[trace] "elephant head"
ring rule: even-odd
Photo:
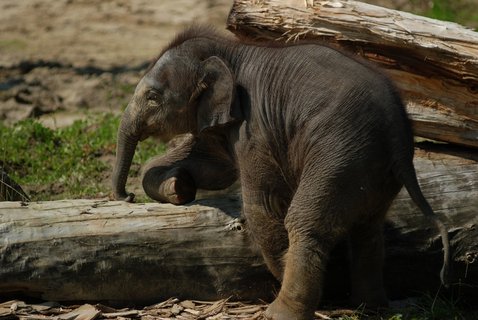
[[[163,141],[167,141],[176,135],[186,133],[198,134],[208,128],[224,125],[239,118],[240,114],[235,102],[235,84],[233,74],[231,70],[222,59],[216,56],[210,56],[204,59],[200,59],[192,54],[193,50],[180,49],[181,46],[165,51],[139,82],[132,98],[123,114],[117,136],[116,161],[112,177],[113,189],[116,199],[130,201],[134,200],[134,194],[127,194],[125,187],[129,170],[135,151],[138,142],[150,136],[154,136]]]

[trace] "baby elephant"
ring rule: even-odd
[[[313,43],[281,44],[247,43],[220,35],[206,28],[198,27],[183,32],[166,48],[141,80],[122,118],[118,132],[117,159],[113,175],[113,187],[116,198],[132,201],[135,196],[124,189],[137,142],[153,135],[165,141],[179,134],[190,133],[190,137],[163,156],[152,159],[144,168],[143,187],[148,196],[158,201],[183,204],[194,200],[196,189],[216,190],[226,188],[239,178],[242,190],[243,212],[253,238],[260,247],[268,268],[282,284],[280,292],[264,314],[271,319],[311,319],[320,298],[324,271],[329,253],[339,240],[348,237],[351,259],[352,301],[370,306],[380,306],[388,304],[382,282],[383,246],[382,225],[389,206],[403,185],[425,216],[435,217],[418,184],[412,161],[414,152],[412,130],[399,94],[388,78],[366,63],[334,49]],[[446,262],[448,257],[448,238],[443,224],[433,217],[441,232]]]

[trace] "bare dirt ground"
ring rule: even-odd
[[[29,117],[39,117],[52,126],[66,124],[93,111],[120,112],[122,106],[127,100],[145,68],[160,50],[179,30],[193,22],[212,24],[219,29],[224,29],[226,18],[232,2],[227,0],[192,1],[188,0],[153,1],[137,0],[133,1],[121,0],[96,1],[92,0],[18,0],[0,2],[0,81],[0,120],[10,123]]]

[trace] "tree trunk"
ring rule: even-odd
[[[229,29],[240,36],[254,39],[267,40],[293,41],[300,39],[325,41],[331,45],[351,51],[381,65],[398,86],[406,102],[409,113],[414,123],[415,134],[427,138],[477,148],[478,144],[478,34],[454,23],[440,21],[354,1],[337,0],[332,1],[276,0],[235,0],[228,19]]]
[[[97,200],[70,200],[30,203],[0,202],[0,295],[7,296],[18,293],[59,301],[84,300],[150,303],[173,296],[180,298],[213,299],[232,297],[239,299],[271,299],[278,286],[268,272],[259,252],[251,243],[246,226],[239,220],[240,202],[232,196],[230,198],[201,200],[186,206],[153,203],[135,204]],[[478,247],[476,226],[478,222],[478,155],[459,151],[441,153],[418,150],[415,163],[423,191],[434,209],[445,221],[450,235],[453,253],[454,281],[461,284],[461,293],[478,284]],[[441,243],[436,229],[428,224],[406,193],[402,190],[390,211],[386,229],[387,252],[385,278],[390,297],[395,298],[425,290],[435,290],[439,285],[439,272],[441,265]],[[335,251],[330,262],[325,293],[331,298],[344,298],[348,290],[346,252],[341,244]]]

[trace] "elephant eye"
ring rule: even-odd
[[[146,93],[146,97],[148,101],[158,101],[159,97],[159,93],[155,90],[150,90]]]

